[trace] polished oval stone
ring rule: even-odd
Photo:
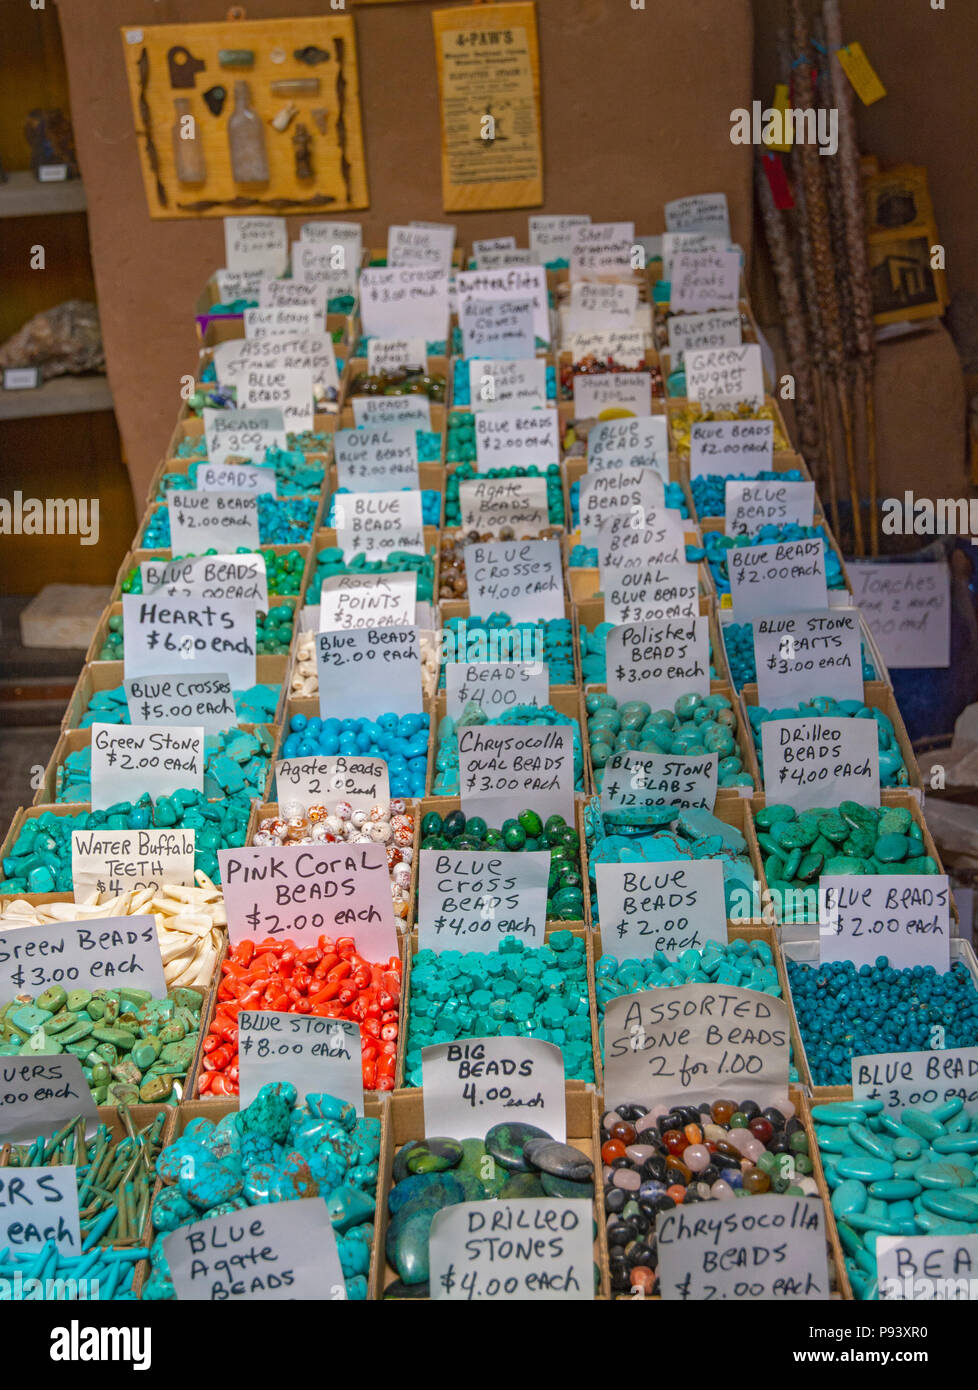
[[[856,1179],[847,1179],[840,1183],[832,1194],[831,1201],[832,1210],[838,1216],[847,1216],[851,1213],[858,1213],[865,1209],[867,1201],[867,1193],[865,1185]]]
[[[551,1135],[538,1127],[524,1122],[513,1121],[498,1124],[492,1127],[486,1135],[485,1142],[487,1152],[506,1169],[516,1172],[532,1172],[532,1166],[524,1156],[524,1148],[531,1139],[546,1139],[554,1142]]]
[[[948,1190],[964,1187],[971,1187],[975,1185],[975,1174],[969,1169],[949,1162],[919,1163],[914,1174],[916,1180],[925,1188],[935,1190]]]
[[[531,1198],[537,1198],[547,1195],[543,1185],[541,1174],[533,1172],[511,1172],[506,1175],[506,1179],[498,1194],[500,1198],[512,1198],[516,1199]]]
[[[407,1160],[408,1171],[413,1174],[436,1173],[445,1171],[455,1167],[461,1162],[463,1155],[462,1145],[454,1139],[441,1137],[425,1138],[414,1146]]]
[[[534,1167],[554,1176],[572,1181],[583,1181],[593,1176],[593,1164],[590,1158],[571,1145],[550,1139],[530,1139],[523,1147],[523,1157]]]
[[[545,1171],[541,1174],[540,1182],[545,1194],[552,1197],[576,1199],[589,1199],[594,1197],[594,1185],[593,1180],[582,1181],[578,1182],[566,1179]],[[523,1175],[515,1175],[511,1182],[517,1177]]]
[[[393,1217],[409,1203],[429,1200],[440,1208],[458,1203],[465,1199],[463,1189],[454,1172],[411,1174],[394,1185],[388,1195],[388,1209]]]
[[[433,1206],[422,1208],[405,1207],[389,1224],[386,1239],[386,1252],[388,1260],[404,1283],[409,1285],[425,1282],[429,1277],[429,1247],[431,1223],[440,1207]]]
[[[978,1210],[973,1203],[963,1198],[955,1191],[930,1191],[923,1194],[921,1204],[927,1210],[937,1215],[953,1220],[974,1221],[978,1220]]]
[[[835,1166],[840,1177],[856,1179],[865,1182],[872,1182],[890,1179],[895,1175],[892,1162],[866,1155],[855,1156],[845,1155],[838,1159]]]

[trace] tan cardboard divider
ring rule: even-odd
[[[771,950],[782,991],[782,999],[788,1008],[792,1063],[799,1073],[799,1081],[791,1083],[809,1093],[812,1088],[806,1056],[801,1043],[794,1011],[784,962],[775,930],[770,926],[759,924],[737,924],[727,919],[727,943],[740,940],[765,942]],[[599,1037],[599,1045],[596,1072],[599,1093],[604,1094],[603,1056],[600,1046],[599,1030],[604,1016],[597,1008],[597,975],[591,983],[591,992],[595,1000],[596,1032]],[[603,954],[615,955],[612,942],[604,946],[600,926],[594,925],[592,932],[593,947],[589,957],[596,964]]]
[[[172,1143],[182,1136],[189,1121],[204,1118],[216,1124],[227,1115],[238,1111],[237,1098],[223,1098],[215,1100],[193,1100],[181,1104],[168,1142]],[[371,1097],[365,1096],[364,1116],[379,1119],[381,1126],[381,1143],[378,1164],[378,1180],[376,1196],[378,1221],[383,1197],[385,1172],[389,1172],[392,1156],[390,1152],[390,1107],[386,1096]],[[383,1261],[379,1252],[384,1244],[378,1223],[375,1228],[368,1279],[368,1299],[375,1300],[381,1296],[382,1286]],[[167,1185],[162,1178],[158,1178],[153,1197]]]
[[[602,1189],[599,1129],[600,1115],[594,1091],[567,1087],[566,1092],[567,1142],[589,1157],[595,1165],[595,1193],[593,1210],[597,1227],[594,1254],[600,1277],[596,1299],[606,1300],[610,1298],[607,1249]],[[378,1252],[385,1248],[388,1225],[387,1197],[393,1184],[392,1171],[394,1156],[404,1144],[425,1137],[423,1093],[421,1089],[396,1092],[391,1099],[389,1117],[391,1134],[386,1156],[386,1165],[381,1174],[382,1199],[379,1203],[375,1242]],[[396,1272],[384,1258],[380,1281],[380,1294],[397,1279]]]
[[[269,590],[269,603],[274,606],[287,599],[301,599],[309,578],[310,555],[311,547],[309,542],[292,545],[264,545],[259,547],[259,553],[270,552],[280,557],[295,551],[303,557],[303,571],[298,593],[291,595],[281,595]],[[122,584],[132,569],[147,561],[170,562],[173,558],[172,549],[138,550],[128,552],[123,562],[112,593],[110,603],[121,602],[122,592]]]
[[[61,724],[62,732],[77,729],[88,707],[93,695],[104,691],[113,690],[123,685],[124,677],[124,661],[87,664],[83,667],[67,707]],[[262,654],[257,657],[257,684],[280,686],[279,700],[274,713],[272,724],[279,724],[283,716],[287,692],[285,687],[288,659],[285,655],[274,656]]]
[[[863,700],[868,707],[878,709],[889,718],[893,726],[899,748],[909,775],[909,787],[914,789],[921,798],[924,793],[924,785],[912,744],[891,687],[881,681],[863,682]],[[747,731],[751,757],[750,770],[757,786],[762,792],[764,785],[757,748],[746,714],[744,720]],[[746,707],[757,707],[759,703],[757,684],[749,683],[743,687],[740,697]],[[884,799],[889,793],[906,791],[903,787],[889,788],[884,787],[880,789]],[[813,688],[811,698],[815,698],[824,692]]]
[[[469,599],[458,599],[454,600],[443,600],[440,606],[443,622],[451,618],[469,620],[471,616],[471,607]],[[572,691],[580,685],[581,678],[579,650],[575,641],[573,654],[575,677],[574,684],[563,683],[551,685],[551,696]],[[574,629],[574,605],[565,599],[563,606],[565,619],[571,623],[572,633]],[[442,693],[438,696],[443,702],[446,696]]]
[[[586,727],[581,725],[581,714],[578,686],[552,686],[550,692],[550,704],[555,710],[578,722],[582,745],[586,737]],[[443,693],[439,693],[432,705],[432,735],[428,798],[437,797],[441,794],[434,792],[434,776],[437,751],[434,747],[439,726],[446,716],[447,696]],[[574,791],[576,800],[587,796],[587,750],[584,748],[583,789]]]
[[[84,729],[73,729],[62,732],[46,768],[43,783],[36,793],[33,802],[33,806],[49,806],[57,804],[55,800],[58,769],[70,754],[91,746],[92,729],[88,727]],[[275,726],[264,724],[240,723],[236,727],[242,731],[254,734],[260,730],[274,749],[278,744],[280,730]],[[269,794],[274,774],[271,757],[260,799]],[[207,798],[212,801],[222,801],[225,795],[222,790],[220,796]],[[126,725],[117,725],[121,729],[126,729]]]
[[[815,1131],[815,1122],[812,1116],[813,1105],[852,1099],[851,1087],[824,1087],[816,1091],[814,1098],[807,1096],[801,1097],[799,1114],[808,1135],[810,1155],[813,1163],[813,1173],[822,1197],[829,1243],[832,1249],[840,1295],[844,1300],[854,1301],[855,1297],[845,1262],[845,1253],[840,1240],[836,1219],[831,1204],[832,1192],[825,1175]]]
[[[134,1129],[138,1132],[154,1122],[156,1117],[161,1111],[166,1112],[161,1138],[164,1147],[170,1142],[177,1119],[177,1107],[166,1104],[155,1105],[141,1103],[128,1107]],[[146,1212],[137,1234],[126,1239],[98,1242],[100,1248],[107,1245],[117,1249],[125,1249],[152,1242],[152,1235],[150,1217],[150,1207],[156,1184],[155,1175],[148,1175]],[[119,1107],[103,1105],[97,1107],[99,1123],[108,1129],[113,1143],[126,1137],[128,1132],[122,1119]],[[7,1144],[0,1153],[0,1169],[15,1166],[12,1162],[14,1148],[26,1150],[29,1146],[25,1144],[15,1146]]]
[[[726,696],[736,717],[735,739],[740,751],[744,770],[754,778],[756,792],[757,774],[752,759],[751,737],[733,687],[719,682],[711,681],[711,694]],[[582,723],[582,740],[584,744],[585,773],[589,787],[593,789],[594,794],[601,794],[595,779],[595,771],[591,758],[591,748],[588,733],[586,703],[587,694],[606,693],[606,685],[593,685],[580,692],[580,716]],[[717,787],[716,808],[729,802],[750,800],[752,793],[746,786]]]
[[[761,854],[750,812],[750,802],[745,798],[738,797],[718,802],[712,813],[720,820],[740,831],[747,843],[746,856],[749,860],[756,880],[760,879],[761,867]],[[599,931],[599,923],[595,915],[590,888],[590,867],[589,848],[585,843],[586,865],[588,872],[585,876],[585,908],[586,918],[593,931]],[[727,917],[727,937],[732,939],[733,935],[755,927],[771,927],[773,923],[761,918],[745,920]]]
[[[701,597],[699,601],[699,615],[709,617],[710,660],[717,674],[710,679],[710,694],[726,693],[732,684],[724,646],[720,634],[715,612],[709,599]],[[575,644],[580,660],[581,646],[580,634],[582,628],[591,633],[605,621],[603,596],[579,601],[575,605],[576,617]],[[606,683],[584,682],[582,673],[582,687],[585,693],[592,691],[598,693],[607,691]]]
[[[289,698],[273,755],[272,764],[282,759],[282,746],[289,735],[292,717],[303,714],[307,719],[320,716],[319,700],[318,696],[309,698]],[[431,702],[423,697],[421,713],[428,712],[430,717],[430,726],[427,759],[426,782],[426,794],[431,786],[434,768],[437,725]],[[345,718],[357,718],[356,713],[351,711],[350,715],[338,713],[328,717]]]
[[[578,604],[590,600],[604,601],[599,568],[587,566],[571,566],[570,556],[576,544],[580,543],[579,532],[575,531],[563,538],[562,544],[569,599]],[[708,601],[715,597],[713,584],[707,564],[700,562],[697,567],[701,606],[704,598]],[[684,540],[686,545],[700,547],[702,543],[698,530],[684,519]]]
[[[813,965],[818,965],[820,945],[817,926],[787,938],[782,931],[780,936],[782,955],[786,963],[789,959]],[[962,963],[967,970],[974,988],[978,991],[978,960],[970,943],[962,938],[952,935],[950,942],[950,964]],[[829,1099],[852,1099],[852,1085],[843,1087],[818,1085],[805,1054],[805,1070],[811,1078],[811,1093],[816,1103]],[[799,1028],[799,1035],[804,1048],[804,1041]],[[845,1020],[839,1022],[840,1031]],[[792,1012],[795,1012],[792,998]]]
[[[414,923],[414,914],[416,899],[416,886],[418,867],[418,852],[420,840],[420,824],[423,814],[424,801],[407,799],[406,804],[407,809],[414,818],[414,835],[411,865],[412,875],[409,889],[408,912],[404,919],[397,919],[396,925],[399,933],[404,934],[410,932]],[[262,820],[279,816],[279,802],[266,802],[255,805],[253,815],[249,825],[247,845],[254,845],[254,836]],[[272,767],[272,775],[274,780],[274,761]]]
[[[86,664],[101,664],[100,652],[106,640],[109,629],[109,618],[123,616],[123,604],[119,601],[109,605],[104,611],[96,629],[86,655]],[[277,598],[273,604],[270,597],[270,607],[290,606],[295,616],[293,627],[293,643],[295,634],[295,626],[298,621],[298,598],[286,596]],[[291,646],[289,653],[279,653],[280,658],[291,660]],[[257,654],[256,663],[261,661],[263,654]],[[110,664],[117,666],[125,664],[116,661]]]

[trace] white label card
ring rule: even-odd
[[[861,610],[888,667],[895,669],[946,668],[950,665],[950,629],[951,625],[950,572],[946,563],[879,563],[855,561],[846,563],[853,587],[854,602]]]
[[[515,800],[532,807],[544,821],[552,814],[562,815],[570,826],[574,820],[574,763],[571,727],[540,724],[513,726],[468,726],[457,730],[459,752],[461,804],[465,816],[481,816],[491,825],[500,825],[511,813]]]
[[[419,485],[417,436],[414,425],[402,424],[377,427],[336,430],[333,437],[338,486],[354,491],[395,491],[401,488],[417,489]]]
[[[629,701],[644,700],[654,709],[671,708],[682,694],[693,693],[705,696],[710,693],[710,648],[709,617],[698,616],[687,620],[617,625],[608,633],[606,645],[607,690],[621,705]]]
[[[591,274],[632,274],[632,249],[635,237],[634,222],[592,223],[576,227],[572,233],[570,260],[570,275],[572,280]]]
[[[589,215],[535,215],[528,218],[530,246],[532,253],[540,256],[544,264],[560,260],[569,260],[575,227],[588,224],[591,220]]]
[[[124,684],[131,725],[201,726],[205,735],[218,734],[236,726],[237,716],[230,680],[225,674],[207,673],[192,677],[162,676],[149,679],[141,677],[125,680]]]
[[[661,249],[663,268],[663,278],[669,280],[674,256],[680,251],[729,250],[729,239],[715,236],[705,232],[684,231],[686,232],[665,232],[662,237]]]
[[[266,279],[261,282],[259,290],[259,307],[263,309],[288,308],[312,308],[315,323],[321,331],[325,317],[326,291],[312,283],[293,279]]]
[[[504,300],[508,302],[530,299],[533,305],[533,337],[548,345],[551,339],[550,316],[546,272],[542,266],[516,266],[485,271],[459,272],[456,278],[460,323],[465,311],[464,306],[466,301]]]
[[[880,1236],[875,1245],[879,1297],[880,1301],[975,1301],[975,1280],[978,1267],[978,1235],[944,1235],[936,1234],[923,1236]]]
[[[418,430],[431,431],[431,405],[426,396],[412,395],[397,397],[376,397],[356,395],[351,398],[355,424],[357,428],[409,426],[415,435]]]
[[[263,285],[270,279],[270,272],[260,268],[239,270],[227,268],[221,268],[214,271],[220,303],[229,304],[238,299],[254,300],[259,296]]]
[[[850,718],[767,720],[761,727],[765,795],[770,804],[789,804],[797,810],[838,805],[845,800],[852,800],[862,805],[878,806],[880,798],[878,731],[875,720]]]
[[[571,333],[564,346],[570,351],[574,366],[590,358],[607,363],[615,362],[619,367],[635,370],[645,365],[646,335],[640,328],[621,328],[612,330]]]
[[[684,353],[689,350],[714,349],[739,345],[742,341],[742,324],[739,310],[690,314],[675,314],[668,321],[668,348],[671,358],[671,366],[674,371],[684,365]]]
[[[287,449],[287,440],[283,413],[278,409],[249,411],[243,410],[223,410],[204,407],[203,416],[208,462],[217,465],[224,463],[229,457],[249,459],[260,462],[268,449]]]
[[[587,439],[587,464],[589,472],[620,466],[634,467],[645,466],[654,468],[665,482],[669,482],[668,429],[665,415],[648,415],[644,417],[601,421],[592,426]]]
[[[315,946],[320,935],[355,935],[358,950],[368,961],[384,963],[397,953],[397,933],[393,914],[386,846],[376,843],[325,843],[321,844],[250,847],[217,851],[228,919],[228,931],[231,944],[247,939],[259,942],[266,937],[290,938],[303,948]]]
[[[414,626],[416,614],[416,576],[411,572],[392,574],[351,574],[332,576],[324,581],[319,608],[319,631],[330,631],[389,626]]]
[[[265,494],[277,497],[277,481],[274,469],[270,467],[228,463],[218,464],[200,462],[198,466],[196,476],[196,487],[198,491],[240,492],[257,496]]]
[[[391,225],[388,230],[387,259],[389,267],[418,266],[438,269],[447,275],[451,269],[455,238],[454,226],[427,225],[423,227],[416,225]]]
[[[281,367],[265,368],[250,365],[239,377],[237,383],[237,400],[239,405],[248,408],[274,407],[281,409],[287,430],[299,433],[313,428],[313,373],[310,369]],[[270,340],[274,342],[285,342],[285,338]]]
[[[488,618],[494,612],[507,612],[515,623],[565,618],[561,547],[558,539],[466,544],[463,549],[471,616]]]
[[[978,1046],[914,1052],[900,1052],[853,1057],[850,1063],[854,1098],[881,1100],[885,1111],[898,1114],[906,1107],[932,1109],[954,1098],[962,1099],[964,1112],[972,1116],[978,1114]]]
[[[419,714],[423,708],[420,639],[417,627],[383,626],[337,631],[320,631],[316,639],[316,652],[320,713],[325,718],[333,716],[375,719],[384,713]]]
[[[741,258],[739,252],[734,250],[705,250],[700,252],[684,251],[675,253],[671,270],[670,308],[677,312],[733,308],[737,306]]]
[[[699,1100],[741,1099],[747,1077],[751,1096],[762,1108],[772,1103],[784,1111],[787,1104],[790,1037],[789,1009],[785,1002],[760,992],[729,986],[694,983],[666,990],[654,989],[609,1000],[605,1012],[605,1101],[610,1106],[633,1101],[649,1105],[692,1104]]]
[[[463,356],[470,359],[491,355],[497,359],[523,359],[533,357],[535,352],[534,307],[532,298],[490,299],[467,297],[459,304],[459,321],[462,333]]]
[[[425,1134],[462,1139],[470,1137],[473,1127],[480,1130],[516,1120],[529,1121],[560,1143],[566,1142],[566,1108],[563,1057],[557,1045],[530,1037],[490,1037],[429,1046],[422,1049],[423,1094]]]
[[[487,952],[495,952],[506,937],[517,937],[527,946],[543,946],[547,915],[547,893],[551,859],[549,849],[512,854],[489,851],[424,850],[420,851],[418,924],[419,949]]]
[[[664,509],[664,485],[661,475],[654,469],[641,466],[636,469],[623,467],[587,472],[580,480],[578,512],[581,537],[584,545],[595,545],[601,532],[613,516],[625,516],[639,528],[645,523],[648,512]]]
[[[492,270],[515,266],[527,266],[540,264],[540,257],[535,257],[529,249],[511,248],[504,248],[499,250],[484,252],[476,258],[476,268],[480,270]]]
[[[519,705],[543,706],[549,702],[549,675],[547,666],[534,662],[449,662],[445,664],[446,686],[446,713],[449,718],[459,719],[467,703],[474,703],[491,718]]]
[[[802,540],[733,548],[726,551],[732,607],[738,621],[776,614],[828,608],[825,566],[825,543],[821,537]]]
[[[368,373],[372,375],[404,366],[422,368],[426,365],[427,358],[425,340],[419,337],[399,337],[397,338],[372,338],[368,340]]]
[[[618,574],[602,570],[605,599],[605,620],[614,624],[641,623],[657,620],[692,618],[699,615],[699,581],[697,567],[684,561],[654,565],[645,571],[621,568]]]
[[[491,1202],[464,1202],[437,1212],[430,1227],[430,1296],[437,1301],[591,1301],[594,1297],[594,1254],[592,1246],[593,1201],[547,1197],[521,1200],[502,1199]]]
[[[668,232],[706,232],[730,240],[730,228],[727,196],[724,192],[688,196],[666,202],[664,209],[666,227]]]
[[[218,600],[204,602],[194,599],[169,598],[155,595],[122,594],[125,639],[124,668],[126,678],[175,673],[188,676],[217,669],[227,673],[234,690],[245,690],[256,684],[256,641],[255,604],[251,599]]]
[[[287,802],[300,803],[306,811],[312,805],[326,806],[331,813],[339,801],[348,801],[353,809],[369,811],[378,804],[387,804],[390,799],[388,767],[386,761],[353,755],[336,755],[292,758],[278,761],[275,768],[276,792],[279,806]]]
[[[492,238],[475,240],[472,244],[472,253],[476,258],[487,252],[516,248],[516,236],[505,235]]]
[[[194,555],[175,561],[152,560],[140,562],[140,572],[144,594],[171,597],[195,597],[205,599],[229,599],[249,601],[255,610],[268,611],[267,573],[263,554]]]
[[[547,407],[547,367],[545,359],[531,356],[523,359],[472,359],[468,362],[471,410],[514,410],[543,409]]]
[[[363,234],[361,226],[356,223],[348,223],[316,220],[302,224],[300,231],[300,240],[321,245],[327,242],[334,250],[342,248],[345,253],[346,262],[356,268],[361,265],[363,246]]]
[[[690,472],[692,478],[711,475],[755,474],[772,470],[773,458],[774,424],[772,420],[718,420],[714,421],[696,421],[691,425],[690,444]]]
[[[403,336],[422,336],[427,341],[445,342],[449,318],[448,275],[440,268],[380,267],[363,269],[360,277],[359,288],[361,321],[364,334],[384,338]]]
[[[713,810],[716,800],[718,756],[714,753],[693,757],[687,757],[631,751],[615,752],[605,763],[600,793],[601,810],[606,813],[620,811],[640,811],[644,808],[670,806],[678,810],[698,807]]]
[[[753,635],[759,706],[769,709],[790,707],[807,701],[816,692],[830,689],[837,700],[864,699],[859,615],[856,610],[824,610],[753,620]]]
[[[755,406],[763,405],[764,389],[760,347],[756,343],[729,347],[687,350],[685,356],[686,394],[688,399],[706,405],[736,405],[746,401]]]
[[[84,1120],[87,1136],[91,1137],[100,1125],[99,1116],[79,1059],[71,1054],[30,1056],[0,1059],[0,1140],[11,1143],[31,1143],[40,1135],[52,1136],[68,1122],[80,1117]]]
[[[702,950],[708,941],[727,943],[727,927],[722,863],[718,860],[681,861],[646,864],[604,863],[595,865],[603,950],[621,959],[646,959],[661,951],[674,960],[687,949]]]
[[[330,298],[356,294],[358,264],[351,252],[354,248],[339,244],[333,245],[302,240],[292,244],[292,271],[295,281],[314,287],[317,293],[317,305],[325,311]]]
[[[596,545],[603,582],[605,569],[644,569],[648,571],[647,584],[653,584],[655,566],[686,564],[684,523],[678,511],[667,508],[646,508],[644,516],[612,513],[597,533]]]
[[[587,332],[635,329],[639,304],[638,284],[599,284],[583,281],[574,281],[571,285],[570,297],[562,325],[565,337]]]
[[[328,1094],[353,1104],[358,1114],[363,1114],[363,1096],[361,1038],[359,1025],[349,1020],[292,1013],[242,1009],[237,1013],[239,1068],[239,1107],[247,1107],[265,1084],[277,1082],[292,1083],[301,1097],[311,1094]]]
[[[133,987],[149,990],[157,1000],[166,996],[162,959],[153,915],[135,915],[24,925],[0,932],[0,984],[5,1000],[23,992],[36,995],[58,984],[75,989],[118,988]],[[4,1064],[16,1060],[4,1058]]]
[[[145,792],[155,801],[183,788],[204,792],[204,730],[202,726],[167,727],[156,725],[109,725],[94,723],[91,729],[91,804],[93,811],[103,811],[122,801],[133,801]]]
[[[322,327],[314,305],[271,306],[244,310],[245,339],[262,340],[272,337],[289,336],[297,334],[312,334]]]
[[[39,1251],[52,1241],[62,1255],[79,1257],[82,1246],[79,1219],[77,1168],[73,1165],[55,1167],[30,1167],[4,1168],[0,1174],[0,1240],[2,1248],[14,1254],[21,1251]]]
[[[497,534],[504,527],[512,527],[519,536],[538,531],[550,525],[546,478],[539,476],[530,477],[480,478],[462,481],[459,486],[459,497],[462,528]]]
[[[663,1302],[721,1300],[823,1301],[830,1299],[831,1289],[828,1266],[824,1207],[820,1197],[794,1197],[766,1194],[748,1202],[724,1202],[715,1214],[712,1203],[691,1210],[681,1206],[658,1215],[655,1224]]]
[[[725,484],[725,531],[729,536],[755,535],[766,525],[785,526],[795,524],[807,527],[814,524],[814,482],[735,480],[728,479]]]
[[[224,217],[225,257],[227,268],[234,270],[260,270],[274,276],[284,275],[288,261],[288,242],[287,223],[285,217],[263,216]]]
[[[540,410],[493,410],[476,412],[475,427],[478,471],[484,472],[492,468],[517,466],[526,467],[535,466],[542,470],[560,461],[558,412],[554,407]],[[513,479],[510,481],[535,481],[531,479]]]
[[[338,546],[346,553],[362,552],[368,560],[383,559],[393,551],[405,551],[422,555],[426,553],[423,531],[421,493],[414,491],[385,491],[336,494],[334,518]]]
[[[346,1299],[345,1283],[332,1222],[324,1199],[300,1199],[245,1209],[183,1226],[164,1238],[163,1247],[178,1301],[278,1301],[313,1300],[328,1302]]]
[[[610,409],[627,410],[638,416],[649,416],[652,410],[651,377],[650,372],[577,373],[573,379],[573,391],[574,411],[576,417],[587,419],[599,416],[604,411]]]
[[[235,491],[174,491],[169,494],[167,505],[170,522],[170,548],[175,554],[198,554],[205,549],[232,550],[239,545],[256,550],[260,544],[257,496]]]
[[[73,891],[77,903],[94,890],[110,896],[149,888],[158,889],[167,884],[194,886],[195,829],[146,829],[129,830],[97,830],[73,831],[71,838]]]
[[[885,955],[894,969],[931,965],[940,975],[950,970],[950,892],[946,875],[896,875],[876,874],[857,877],[822,875],[819,880],[820,960],[848,960],[857,965],[873,965],[878,956]]]

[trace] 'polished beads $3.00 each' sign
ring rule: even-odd
[[[655,708],[671,707],[680,696],[693,692],[706,697],[710,692],[710,650],[709,619],[703,615],[689,619],[668,622],[617,625],[608,634],[606,644],[607,690],[619,703],[646,699]]]

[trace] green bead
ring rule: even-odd
[[[543,831],[543,823],[541,817],[533,810],[525,809],[519,813],[517,820],[529,837],[539,837]]]
[[[511,851],[519,851],[524,849],[527,837],[524,828],[517,821],[506,821],[503,826],[502,839],[506,848]]]

